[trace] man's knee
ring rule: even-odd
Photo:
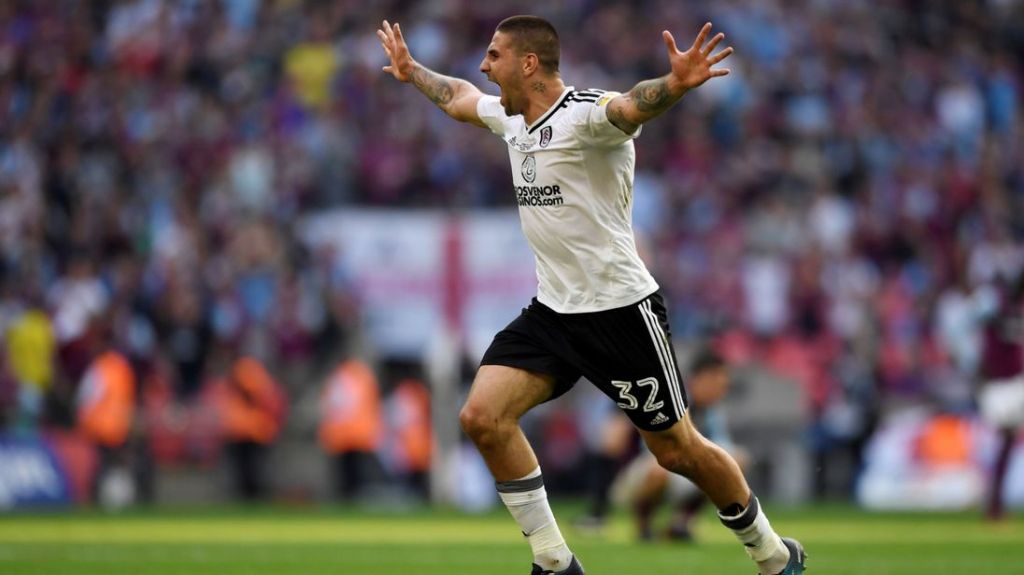
[[[499,416],[490,408],[470,399],[463,406],[459,414],[459,420],[463,431],[473,440],[479,442],[498,432],[501,422]]]

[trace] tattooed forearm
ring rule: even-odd
[[[662,113],[678,100],[670,94],[666,79],[660,78],[640,82],[630,91],[628,95],[635,104],[636,108],[639,112],[655,115]]]
[[[686,91],[678,91],[671,88],[667,77],[647,80],[638,83],[627,93],[609,102],[607,113],[610,122],[628,134],[634,133],[638,126],[663,113],[678,101]]]
[[[452,100],[455,94],[454,79],[443,76],[423,67],[416,67],[412,74],[412,81],[414,85],[436,105],[444,109]]]
[[[482,127],[486,127],[477,114],[477,105],[479,98],[483,94],[471,83],[462,79],[443,75],[433,71],[413,61],[412,68],[408,73],[405,80],[410,82],[439,108],[449,116],[459,121],[471,123]]]

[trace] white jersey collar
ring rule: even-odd
[[[531,133],[547,121],[560,108],[564,106],[566,98],[575,90],[574,86],[566,86],[564,90],[552,106],[547,109],[533,124],[527,126],[527,132]]]

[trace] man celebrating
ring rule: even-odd
[[[660,78],[640,82],[625,94],[595,90],[577,90],[564,84],[559,72],[560,47],[557,32],[549,22],[535,16],[514,16],[499,23],[479,69],[500,88],[500,97],[484,95],[472,83],[433,72],[412,59],[399,26],[385,21],[377,34],[391,62],[382,69],[402,82],[410,82],[452,118],[490,129],[507,143],[522,226],[537,261],[538,294],[520,316],[496,336],[483,358],[460,418],[462,428],[477,446],[496,481],[498,493],[530,543],[534,556],[533,574],[583,575],[583,568],[566,545],[549,507],[537,458],[518,424],[520,417],[536,405],[563,394],[583,375],[614,400],[637,428],[660,465],[693,481],[718,508],[722,522],[736,534],[763,575],[804,573],[805,552],[797,541],[776,536],[735,461],[724,451],[700,435],[686,414],[687,401],[669,338],[667,312],[656,283],[637,254],[631,219],[635,154],[632,139],[638,136],[644,123],[666,111],[689,90],[730,71],[712,68],[732,53],[731,47],[712,54],[725,35],[719,33],[707,42],[712,24],[705,24],[689,50],[679,51],[670,32],[663,31],[671,72]]]

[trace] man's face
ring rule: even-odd
[[[704,370],[692,376],[688,386],[691,402],[698,407],[707,407],[719,402],[726,396],[730,383],[729,370],[724,366]]]
[[[522,113],[522,105],[519,100],[522,93],[521,86],[522,81],[521,58],[513,47],[510,36],[496,31],[480,65],[480,71],[485,74],[490,81],[496,83],[500,89],[500,101],[506,113],[510,116]]]

